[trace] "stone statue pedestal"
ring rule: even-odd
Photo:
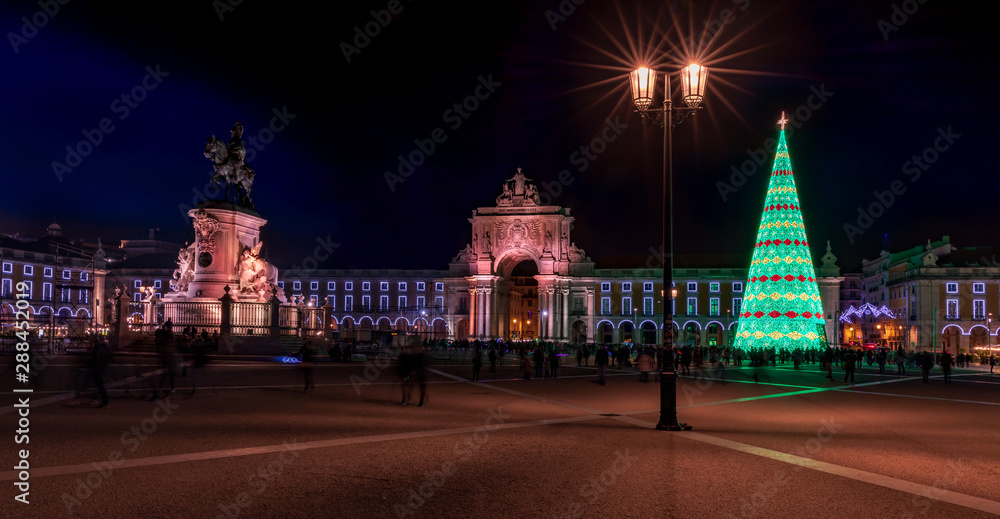
[[[225,293],[225,287],[229,285],[234,301],[254,301],[267,300],[271,295],[245,294],[239,293],[238,267],[241,251],[258,243],[261,227],[268,223],[255,212],[226,202],[217,201],[208,201],[189,211],[195,230],[195,251],[193,259],[194,277],[185,292],[173,292],[164,296],[164,301],[218,301]]]

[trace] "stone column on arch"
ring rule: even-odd
[[[494,308],[493,301],[493,289],[489,287],[483,288],[485,301],[484,310],[484,328],[485,330],[484,335],[488,338],[493,336],[494,321],[492,313]]]
[[[585,292],[586,302],[586,309],[587,315],[586,319],[587,333],[584,342],[591,342],[590,339],[593,338],[593,342],[597,343],[597,331],[595,328],[595,291],[591,288],[588,287]]]
[[[570,303],[569,296],[570,292],[569,288],[561,288],[561,314],[562,318],[560,335],[561,333],[561,340],[565,341],[569,340],[570,315],[569,314]]]
[[[478,314],[477,316],[478,309],[477,292],[475,288],[468,288],[469,296],[469,309],[468,327],[469,325],[468,336],[471,338],[475,338],[478,325]]]

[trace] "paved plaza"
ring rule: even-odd
[[[0,507],[2,517],[223,518],[246,517],[718,517],[760,518],[849,517],[988,517],[1000,514],[1000,459],[996,432],[1000,426],[1000,377],[979,366],[956,370],[948,385],[936,370],[927,385],[916,370],[878,375],[876,367],[859,370],[854,387],[843,384],[843,371],[835,368],[833,381],[809,363],[797,372],[789,365],[755,371],[750,367],[726,369],[724,383],[707,370],[679,379],[679,418],[695,428],[686,432],[656,432],[659,403],[658,383],[641,383],[632,370],[610,370],[606,385],[595,384],[597,370],[568,362],[554,379],[524,381],[510,360],[494,374],[484,365],[481,384],[467,381],[472,369],[464,359],[438,359],[432,364],[425,405],[400,405],[401,391],[394,364],[387,360],[362,364],[319,363],[314,370],[316,389],[303,394],[300,367],[273,359],[215,358],[200,378],[198,392],[189,397],[191,377],[178,377],[176,393],[158,402],[142,399],[158,376],[153,356],[117,357],[110,371],[111,403],[96,410],[89,395],[77,400],[72,391],[76,358],[53,357],[32,400],[30,505],[5,499]],[[1,413],[10,428],[16,423],[9,384]],[[9,486],[17,476],[8,469],[0,477]]]

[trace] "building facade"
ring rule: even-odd
[[[859,323],[865,337],[879,344],[921,351],[948,351],[954,353],[968,353],[986,350],[996,345],[997,329],[996,317],[1000,314],[1000,266],[996,263],[993,250],[973,247],[960,248],[951,244],[948,235],[940,240],[895,253],[883,250],[877,259],[863,261],[862,300],[873,308],[889,310],[863,316]]]

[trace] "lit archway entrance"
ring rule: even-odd
[[[498,266],[498,273],[502,278],[498,283],[498,301],[501,307],[498,315],[501,335],[514,340],[532,340],[538,337],[539,311],[538,281],[535,277],[539,272],[536,262],[524,253],[514,253],[502,259]]]
[[[652,345],[656,344],[656,330],[655,325],[651,322],[644,322],[641,326],[641,330],[642,344],[647,345]]]
[[[608,322],[601,323],[599,326],[598,342],[605,344],[612,343],[613,339],[614,328],[612,324]]]
[[[633,323],[625,321],[627,322],[622,322],[619,326],[620,338],[620,342],[634,342],[634,328]]]
[[[944,348],[948,351],[954,353],[958,352],[960,342],[961,332],[957,326],[948,326],[943,332],[943,336]]]
[[[700,330],[698,326],[694,323],[688,323],[684,328],[684,339],[685,345],[696,346],[700,346]]]
[[[456,324],[456,340],[461,341],[465,341],[469,339],[469,326],[470,324],[468,319],[459,319]],[[435,333],[437,333],[438,328],[438,323],[436,320],[435,325]]]
[[[977,326],[970,331],[970,345],[974,353],[976,347],[986,347],[988,344],[988,333],[985,328]],[[958,350],[950,350],[954,353]]]

